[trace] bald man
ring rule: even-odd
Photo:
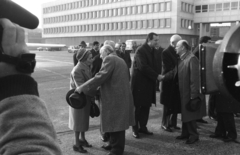
[[[170,132],[174,131],[170,128],[176,129],[180,129],[177,125],[177,114],[178,112],[179,114],[181,105],[180,100],[180,93],[178,87],[178,76],[173,79],[168,81],[163,81],[160,85],[160,103],[163,104],[163,110],[162,123],[161,128],[166,131]],[[165,49],[164,50],[162,54],[162,64],[163,62],[162,74],[165,74],[174,69],[177,64],[178,60],[178,56],[176,53],[175,48],[178,41],[182,39],[179,35],[173,35],[170,39],[170,45]]]

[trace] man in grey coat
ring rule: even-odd
[[[90,95],[92,90],[98,89],[96,88],[100,86],[100,91],[101,95],[100,100],[101,125],[101,131],[110,133],[110,138],[109,145],[105,147],[110,151],[109,155],[122,155],[124,151],[125,141],[125,130],[131,126],[135,124],[134,117],[134,112],[133,99],[130,87],[129,80],[129,73],[128,68],[126,64],[123,59],[119,58],[115,53],[113,48],[109,45],[104,45],[100,50],[100,56],[103,60],[102,66],[99,72],[91,79],[79,87],[75,90],[80,93],[82,92],[87,95]]]

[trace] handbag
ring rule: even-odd
[[[198,96],[197,98],[191,99],[186,105],[186,109],[191,112],[194,112],[200,109],[201,105],[201,103],[202,103],[200,98]]]
[[[93,117],[98,117],[100,114],[100,110],[97,104],[93,101],[91,101],[90,113],[90,117],[95,118]]]

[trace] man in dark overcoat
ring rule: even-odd
[[[155,68],[154,57],[154,49],[157,44],[159,40],[159,38],[157,34],[153,33],[149,33],[146,40],[146,43],[145,43],[137,49],[134,58],[132,70],[131,87],[134,101],[135,109],[135,120],[136,124],[133,128],[133,135],[135,138],[139,138],[139,132],[142,133],[149,135],[150,135],[154,134],[147,129],[147,125],[151,104],[156,104],[156,81],[160,75],[157,72]]]
[[[218,93],[219,94],[214,94],[210,96],[210,102],[216,103],[217,121],[217,125],[214,134],[211,134],[210,137],[212,138],[216,138],[221,139],[225,142],[236,142],[237,136],[237,132],[234,117],[234,113],[236,113],[240,112],[240,103],[232,99],[227,97],[222,94]]]
[[[102,63],[102,59],[100,58],[99,47],[99,43],[98,41],[94,41],[93,44],[93,48],[90,50],[92,54],[93,59],[91,71],[93,76],[94,77],[96,73],[98,73],[101,67]]]
[[[129,69],[131,68],[132,62],[130,55],[130,53],[124,49],[126,49],[126,44],[123,42],[120,47],[119,54],[119,55],[126,63]]]
[[[178,76],[173,79],[168,81],[162,81],[160,85],[160,103],[163,104],[163,110],[162,123],[161,128],[165,130],[165,131],[172,132],[172,129],[169,127],[172,127],[176,129],[180,129],[177,125],[177,113],[180,112],[180,94],[178,84]],[[177,64],[178,60],[178,56],[176,53],[175,49],[177,42],[182,38],[178,35],[173,35],[170,39],[170,44],[162,53],[162,61],[163,67],[162,74],[165,74],[174,69]]]

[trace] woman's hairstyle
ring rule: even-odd
[[[184,46],[187,51],[191,50],[191,48],[186,40],[181,40],[182,44],[182,46]]]
[[[111,40],[106,40],[104,43],[104,47],[106,45],[110,45],[114,50],[115,46],[115,42]]]
[[[86,49],[83,48],[83,49],[78,50],[77,53],[76,57],[78,61],[79,60],[81,62],[82,62],[86,61],[89,56],[91,53],[91,52],[86,50]]]
[[[113,50],[112,46],[108,45],[104,45],[100,50],[103,50],[108,52],[109,54],[114,52],[114,48]]]

